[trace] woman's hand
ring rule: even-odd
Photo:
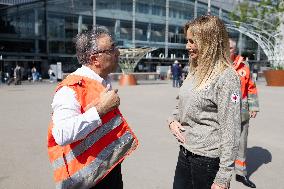
[[[169,125],[170,130],[172,133],[176,138],[179,142],[184,143],[185,143],[185,139],[181,132],[185,131],[184,127],[177,121],[172,121]]]

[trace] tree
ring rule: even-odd
[[[246,28],[246,32],[250,32],[259,37],[254,39],[263,49],[266,53],[268,59],[275,67],[283,63],[284,54],[278,50],[283,48],[283,26],[284,0],[261,0],[257,3],[246,0],[238,4],[236,8],[230,15],[233,22],[238,28]]]

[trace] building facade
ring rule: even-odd
[[[221,17],[226,23],[230,24],[229,13],[237,3],[233,0],[221,1],[223,0],[214,1],[209,5],[205,0],[92,0],[39,0],[41,1],[27,0],[0,0],[0,44],[1,70],[5,72],[18,63],[27,70],[35,65],[45,78],[50,64],[55,64],[60,61],[63,66],[63,72],[70,72],[74,70],[78,67],[73,40],[74,36],[78,33],[84,30],[91,29],[93,24],[106,26],[115,37],[119,46],[124,47],[152,47],[156,49],[151,55],[144,58],[137,71],[155,71],[156,65],[163,65],[172,63],[176,59],[185,64],[188,62],[188,56],[185,50],[185,41],[183,31],[183,27],[186,22],[198,16],[207,14],[209,10],[211,14]],[[231,31],[232,35],[237,38],[238,32]],[[254,49],[255,45],[252,41],[250,48]]]

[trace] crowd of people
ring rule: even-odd
[[[172,114],[168,119],[168,127],[178,143],[179,151],[173,184],[173,189],[229,189],[233,173],[236,172],[235,180],[255,189],[255,184],[247,178],[246,167],[246,153],[249,119],[256,117],[259,110],[256,86],[251,80],[249,68],[243,57],[235,54],[236,47],[235,42],[229,38],[225,25],[218,17],[208,15],[197,18],[185,24],[184,31],[186,38],[186,47],[190,60],[187,75],[182,79],[182,68],[177,60],[170,69],[173,79],[173,87],[180,87],[177,105]],[[79,62],[82,66],[72,73],[57,86],[52,105],[52,116],[48,131],[48,155],[53,168],[56,187],[64,189],[80,188],[89,189],[123,189],[123,183],[121,169],[121,162],[138,146],[138,141],[119,109],[121,103],[117,89],[113,89],[108,75],[117,68],[119,52],[109,31],[103,27],[95,27],[91,30],[82,32],[75,38],[76,54]]]
[[[39,81],[40,82],[42,81],[42,77],[40,73],[36,67],[34,66],[30,69],[26,69],[21,66],[18,63],[15,68],[12,67],[7,70],[5,71],[7,72],[0,72],[0,83],[5,83],[8,85],[12,84],[13,83],[16,85],[21,85],[23,80],[27,80],[30,82],[34,83]],[[52,68],[50,67],[48,70],[49,81],[51,82],[51,83],[56,81],[57,79],[55,74]]]

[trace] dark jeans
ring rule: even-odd
[[[173,87],[175,87],[179,88],[181,83],[180,84],[181,81],[179,76],[173,76]]]
[[[89,189],[123,189],[123,184],[121,170],[121,164],[118,164],[108,175],[95,186]]]
[[[219,158],[211,158],[197,155],[192,153],[188,151],[183,147],[181,147],[175,172],[174,182],[173,185],[173,189],[210,189],[212,184],[219,169]]]

